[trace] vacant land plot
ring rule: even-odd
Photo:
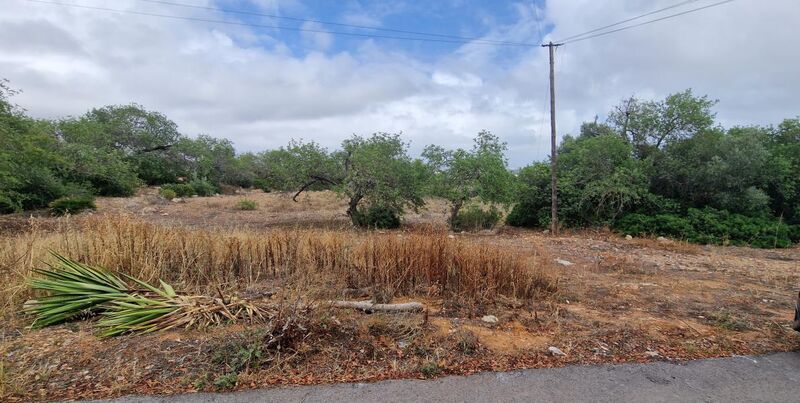
[[[311,192],[292,202],[291,195],[258,192],[170,201],[159,198],[153,189],[131,198],[99,200],[97,213],[61,219],[6,216],[0,223],[0,280],[3,284],[0,336],[0,396],[4,400],[52,399],[251,388],[279,384],[302,384],[408,378],[584,363],[675,360],[792,350],[800,347],[800,338],[789,328],[800,275],[800,251],[698,246],[663,240],[625,239],[607,232],[578,232],[555,237],[539,232],[505,228],[473,234],[449,234],[444,228],[447,206],[438,200],[429,201],[427,209],[408,215],[402,231],[354,231],[344,215],[345,203],[330,192]],[[92,319],[37,330],[26,329],[33,319],[21,313],[21,305],[33,296],[25,285],[31,269],[49,260],[48,250],[149,281],[166,280],[182,291],[203,294],[222,293],[278,306],[281,313],[268,323],[245,323],[98,339]],[[332,307],[330,300],[371,300],[382,302],[422,302],[428,309],[422,313],[368,314]],[[243,197],[255,202],[255,211],[236,207]]]

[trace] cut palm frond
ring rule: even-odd
[[[128,275],[123,276],[138,288],[132,288],[119,277],[105,269],[87,266],[53,253],[59,263],[35,272],[43,277],[30,280],[30,287],[49,293],[45,297],[26,303],[25,311],[36,316],[32,326],[36,328],[52,325],[80,317],[96,314],[102,315],[99,325],[101,337],[115,336],[126,333],[145,333],[179,327],[202,327],[245,319],[250,321],[264,318],[261,311],[256,305],[235,297],[186,296],[178,294],[170,284],[160,281],[160,289]]]
[[[116,298],[128,295],[130,289],[121,279],[103,269],[90,267],[68,259],[60,255],[52,253],[59,262],[55,265],[49,265],[49,269],[37,269],[33,271],[43,277],[31,279],[28,284],[34,289],[46,291],[49,295],[39,299],[27,302],[25,308],[25,312],[37,315],[31,327],[38,328],[56,324],[73,319],[84,314],[88,315],[97,313],[102,305]]]

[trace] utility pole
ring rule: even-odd
[[[555,48],[563,44],[554,44],[552,41],[547,44],[543,44],[540,46],[549,48],[550,88],[550,110],[551,132],[551,223],[550,230],[552,234],[557,235],[559,230],[557,212],[558,212],[557,189],[557,148],[556,127],[555,104],[555,82],[554,59],[554,52]]]

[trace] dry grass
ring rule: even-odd
[[[30,296],[25,283],[32,269],[51,259],[48,253],[54,251],[86,264],[100,266],[151,282],[161,279],[173,283],[185,290],[210,292],[219,287],[242,290],[251,285],[269,282],[285,285],[324,285],[328,288],[354,288],[373,287],[391,291],[395,295],[430,295],[485,300],[500,296],[530,298],[541,292],[549,292],[555,289],[556,280],[537,260],[490,244],[449,238],[445,232],[432,230],[408,233],[385,233],[296,229],[277,229],[265,231],[221,229],[215,231],[155,224],[127,215],[96,215],[83,218],[61,220],[55,229],[41,230],[34,224],[25,233],[0,239],[0,278],[5,286],[1,302],[5,309],[16,306]]]

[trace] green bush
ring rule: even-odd
[[[6,194],[0,193],[0,214],[9,214],[21,211],[22,209],[22,205],[19,199],[19,195],[10,194]]]
[[[66,196],[52,201],[49,205],[51,213],[55,215],[76,214],[89,209],[93,210],[97,208],[94,202],[94,197],[90,196]]]
[[[170,188],[162,188],[160,191],[160,195],[166,199],[171,200],[177,197],[177,195],[176,191]]]
[[[373,205],[364,209],[360,209],[356,211],[353,221],[357,226],[369,228],[386,229],[399,228],[401,223],[399,215],[397,211],[389,207],[377,205]]]
[[[195,194],[199,196],[211,196],[217,193],[217,188],[211,183],[205,180],[193,180],[188,183],[193,189]]]
[[[455,231],[476,231],[493,228],[501,218],[501,213],[493,206],[488,210],[484,210],[477,206],[469,206],[459,212],[455,219],[451,224],[451,228]]]
[[[616,222],[614,227],[620,232],[631,235],[657,235],[686,240],[693,243],[708,244],[718,244],[747,245],[762,248],[781,248],[790,247],[796,234],[797,229],[773,218],[757,217],[750,217],[708,207],[703,209],[689,208],[684,217],[673,214],[659,214],[650,216],[641,214],[628,214]]]
[[[178,197],[188,197],[192,196],[196,194],[194,187],[188,184],[166,184],[161,187],[162,191],[169,190],[173,192]]]
[[[237,203],[236,208],[240,210],[256,210],[257,208],[257,204],[254,200],[248,199],[240,199]]]

